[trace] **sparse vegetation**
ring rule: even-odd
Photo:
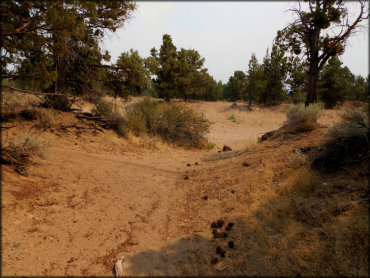
[[[118,135],[122,136],[126,136],[127,132],[127,128],[128,124],[127,119],[123,116],[115,102],[101,100],[92,110],[92,113],[98,116],[103,118],[106,122],[108,127],[114,129]]]
[[[200,147],[205,140],[205,134],[209,131],[210,123],[204,116],[196,113],[195,111],[180,104],[172,103],[162,103],[149,98],[146,98],[128,109],[127,116],[129,128],[135,133],[139,135],[144,133],[161,136],[166,141],[180,146],[191,147]]]
[[[23,173],[26,167],[30,165],[32,158],[38,157],[42,157],[42,150],[43,144],[36,138],[28,133],[24,133],[16,136],[12,139],[8,145],[3,148],[2,153],[2,158],[3,162],[11,164],[15,166],[17,170]]]
[[[298,104],[294,105],[291,105],[286,112],[287,116],[288,125],[296,127],[298,129],[303,130],[307,130],[315,128],[317,124],[317,120],[320,116],[322,112],[322,108],[321,104],[311,104],[307,107],[306,108],[304,104]]]
[[[319,169],[326,170],[330,172],[334,172],[343,167],[360,163],[369,158],[369,141],[368,137],[369,125],[368,116],[363,111],[349,110],[341,115],[342,121],[336,124],[331,128],[330,128],[326,134],[327,142],[314,162],[314,166]]]
[[[235,123],[239,123],[239,120],[234,116],[236,115],[232,114],[230,115],[229,115],[227,119],[230,120]]]

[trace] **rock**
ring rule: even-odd
[[[190,167],[190,164],[188,162],[187,166]]]
[[[184,178],[184,180],[189,180],[189,176],[187,174]]]
[[[195,162],[195,165],[199,165],[198,162]]]
[[[246,167],[250,166],[250,164],[246,162],[243,162],[242,165]]]
[[[217,223],[216,222],[212,222],[211,225],[212,228],[217,228]]]
[[[207,200],[208,198],[207,194],[206,196],[202,197],[203,200]]]
[[[232,151],[232,150],[229,146],[225,145],[224,144],[222,151],[224,152],[228,151]]]
[[[221,150],[218,150],[218,153],[221,153]]]
[[[231,190],[231,193],[234,194],[235,192],[235,190]]]

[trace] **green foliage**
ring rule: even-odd
[[[347,39],[360,27],[360,22],[368,18],[368,9],[366,9],[366,1],[359,1],[359,11],[356,16],[350,16],[344,1],[305,1],[307,7],[303,8],[300,3],[298,8],[290,9],[296,14],[297,18],[285,28],[277,33],[275,40],[276,44],[284,51],[289,52],[293,55],[304,56],[308,66],[307,77],[307,97],[306,104],[312,103],[316,102],[316,92],[318,76],[323,67],[329,58],[334,56],[343,54],[345,49]],[[330,33],[326,31],[330,29]]]
[[[257,101],[259,96],[261,96],[266,86],[266,79],[264,75],[264,71],[263,67],[259,64],[257,59],[254,53],[253,52],[250,60],[249,63],[249,68],[247,73],[248,83],[247,92],[248,90],[248,95],[249,105],[251,105],[253,100]]]
[[[216,100],[220,99],[222,94],[220,85],[208,74],[207,69],[203,67],[205,59],[194,49],[187,49],[181,48],[179,52],[173,43],[170,35],[164,34],[163,39],[159,54],[155,48],[151,49],[151,57],[147,58],[144,62],[150,73],[156,76],[153,81],[156,92],[156,95],[168,101],[173,98],[181,98],[186,100],[193,99],[199,99]]]
[[[233,76],[230,77],[228,82],[226,85],[224,92],[224,99],[226,99],[230,101],[245,100],[247,96],[246,97],[247,91],[248,81],[247,77],[245,73],[241,71],[235,71]]]
[[[200,147],[205,141],[205,135],[209,130],[210,123],[203,115],[199,115],[193,110],[176,103],[162,103],[149,98],[146,98],[128,109],[127,114],[129,128],[138,135],[145,133],[162,137],[165,141],[186,147]]]
[[[112,88],[115,96],[119,96],[125,98],[129,95],[141,95],[145,90],[149,89],[151,84],[149,72],[145,66],[144,59],[140,57],[137,50],[136,51],[132,49],[128,52],[123,52],[118,59],[115,66],[114,75],[111,75],[107,83],[108,87]]]
[[[320,98],[325,104],[325,108],[333,108],[337,103],[349,98],[352,90],[351,85],[351,79],[353,79],[353,76],[347,67],[341,67],[341,62],[336,55],[329,60],[327,65],[324,68],[320,77],[319,82],[319,86]]]
[[[270,55],[268,49],[262,65],[266,84],[259,98],[260,102],[264,103],[264,105],[274,105],[286,99],[287,95],[284,89],[284,83],[287,73],[288,67],[287,63],[287,59],[284,55],[284,52],[275,45],[273,45],[271,53]]]
[[[135,10],[135,2],[131,1],[80,2],[76,1],[66,3],[59,1],[38,1],[34,2],[13,0],[0,2],[3,18],[1,35],[5,54],[2,60],[2,76],[15,79],[19,78],[23,79],[23,85],[33,90],[43,90],[82,95],[87,92],[96,91],[97,83],[101,74],[101,59],[109,60],[109,53],[102,54],[98,42],[103,38],[105,29],[114,33],[118,27],[122,27],[124,23],[130,16],[131,11]]]
[[[288,59],[287,67],[288,65],[288,75],[286,80],[286,84],[290,86],[290,90],[289,95],[292,100],[294,104],[302,103],[306,100],[307,82],[307,67],[305,63],[301,61],[298,57],[291,56]]]
[[[172,39],[170,35],[164,33],[163,40],[159,55],[155,49],[151,49],[151,55],[157,62],[159,68],[155,69],[156,79],[154,79],[154,85],[159,97],[164,98],[167,102],[172,98],[176,97],[178,88],[177,89],[178,73],[178,54],[176,48],[176,46],[172,43]]]
[[[228,116],[227,119],[230,120],[235,123],[239,123],[239,122],[235,116],[236,115],[232,114]]]

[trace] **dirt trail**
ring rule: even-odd
[[[111,131],[97,134],[77,134],[73,130],[67,133],[45,132],[38,135],[50,144],[45,150],[45,159],[30,168],[28,176],[20,176],[8,166],[3,166],[2,207],[2,275],[52,276],[57,275],[112,275],[113,262],[121,256],[125,256],[124,267],[125,275],[170,275],[215,274],[214,266],[208,263],[215,247],[209,229],[210,221],[223,216],[236,218],[251,205],[253,197],[241,181],[247,176],[243,168],[237,167],[247,156],[252,161],[258,161],[270,156],[275,150],[258,147],[251,153],[224,161],[206,162],[201,161],[206,151],[194,151],[172,148],[162,151],[150,151],[136,148],[125,142]],[[221,112],[232,103],[190,103],[214,123],[209,138],[221,148],[224,143],[239,149],[262,133],[279,127],[285,119],[283,108],[274,110],[260,110],[253,112],[234,112],[240,124],[226,120],[230,112]],[[261,166],[257,163],[249,170],[252,177],[263,180],[263,173],[258,172]],[[64,115],[58,115],[61,122],[73,119]],[[231,186],[242,194],[230,194]],[[330,112],[328,123],[335,117],[334,112]],[[262,118],[266,113],[270,113],[268,118]],[[183,180],[187,174],[190,180]],[[14,129],[15,133],[22,131]]]

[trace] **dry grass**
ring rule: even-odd
[[[26,114],[28,114],[36,109],[42,101],[37,97],[35,95],[13,91],[4,90],[2,93],[1,102],[1,118],[4,122],[15,118],[23,112]]]
[[[3,147],[2,152],[2,158],[3,162],[12,164],[19,172],[25,170],[31,163],[33,158],[38,157],[42,158],[43,156],[42,150],[43,144],[35,137],[27,133],[23,133],[25,134],[20,134],[16,136],[10,141],[8,145]]]

